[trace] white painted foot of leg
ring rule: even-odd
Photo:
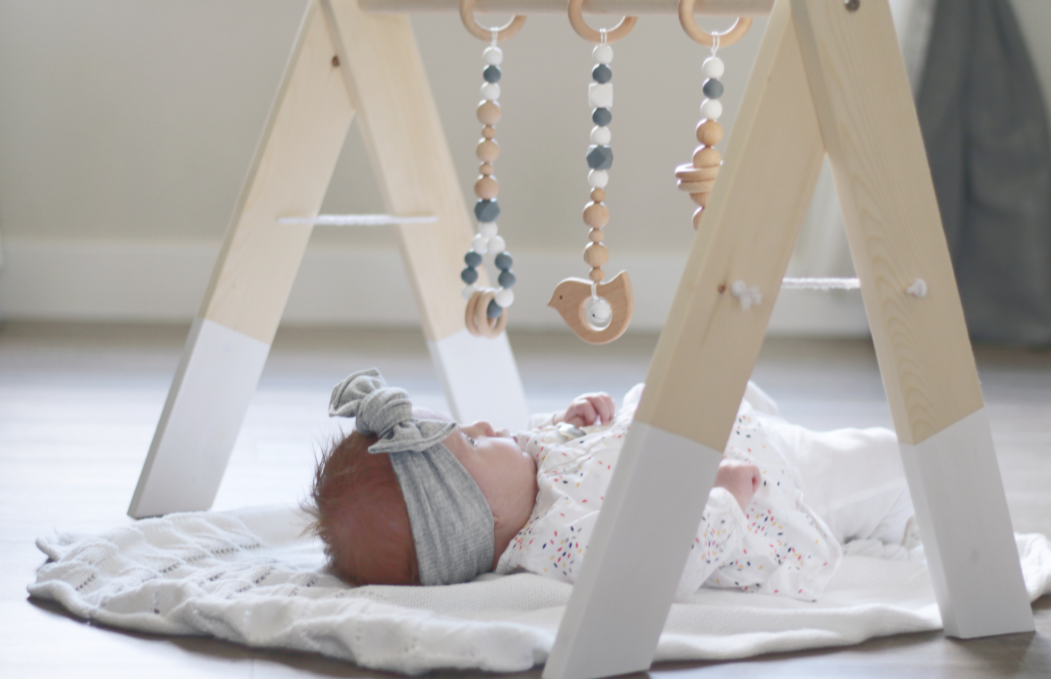
[[[140,518],[176,512],[208,509],[213,502],[269,351],[269,345],[208,320],[197,317],[192,327],[128,512],[131,517]]]
[[[453,418],[460,422],[488,421],[498,428],[508,428],[512,431],[524,429],[529,416],[522,384],[506,334],[493,339],[474,337],[465,330],[436,342],[429,341],[428,346],[451,408]]]
[[[901,453],[940,610],[947,635],[960,638],[971,638],[1035,630],[1031,608],[1024,582],[988,420],[983,408],[917,445],[900,444]]]
[[[558,635],[543,672],[543,679],[592,679],[649,669],[679,582],[723,452],[635,420],[625,442],[583,564],[559,628]],[[639,535],[647,536],[645,549],[639,549]]]

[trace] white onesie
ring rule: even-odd
[[[712,489],[677,591],[678,598],[689,594],[703,585],[785,596],[811,601],[820,595],[842,557],[842,547],[822,520],[803,503],[798,471],[771,440],[785,440],[784,436],[769,437],[766,426],[791,426],[776,417],[765,418],[746,400],[742,402],[725,455],[757,465],[762,473],[762,484],[744,511],[725,488]],[[578,429],[568,426],[533,421],[534,429],[515,435],[518,444],[536,460],[538,472],[538,496],[531,517],[500,557],[496,570],[499,574],[521,569],[574,583],[617,460],[644,386],[640,384],[629,392],[612,423]],[[645,536],[639,536],[640,549],[645,549]],[[751,387],[749,393],[764,395]]]

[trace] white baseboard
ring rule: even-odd
[[[189,322],[195,317],[220,246],[210,242],[172,243],[113,241],[72,242],[5,239],[0,282],[0,318],[14,319],[147,322]],[[418,323],[417,310],[396,249],[309,248],[307,252],[289,299],[284,321],[293,324],[392,326],[412,326]],[[869,329],[858,292],[785,292],[780,296],[770,324],[770,334],[839,337],[865,337]],[[516,251],[514,269],[520,282],[509,322],[511,329],[565,329],[558,313],[546,306],[552,290],[562,278],[585,275],[585,266],[576,252]],[[686,259],[685,253],[617,254],[607,267],[611,275],[624,268],[631,272],[635,299],[634,331],[657,331],[663,326]]]

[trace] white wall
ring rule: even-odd
[[[0,0],[0,231],[5,259],[0,275],[0,316],[9,317],[163,320],[188,320],[195,312],[270,105],[306,0],[185,0],[161,2],[134,0]],[[502,230],[514,254],[521,283],[511,325],[559,327],[558,315],[543,306],[558,279],[587,271],[579,256],[587,237],[579,215],[587,197],[585,152],[590,124],[586,99],[591,50],[560,16],[532,16],[520,35],[504,44],[503,117],[499,126]],[[674,17],[644,17],[630,36],[615,46],[613,146],[616,156],[607,198],[613,215],[607,230],[611,272],[627,267],[637,288],[636,328],[653,329],[662,325],[692,237],[692,202],[674,188],[673,166],[691,159],[705,50],[686,38]],[[384,230],[317,230],[289,303],[286,319],[299,322],[412,324],[416,314],[391,235]],[[476,173],[477,105],[483,44],[467,34],[456,15],[419,15],[412,18],[466,199]],[[855,333],[865,328],[856,296],[833,296],[819,300],[786,293],[774,322],[779,329]],[[382,210],[356,129],[350,134],[323,208],[327,212],[369,212]],[[732,122],[766,22],[758,21],[743,42],[720,52],[727,64],[724,122]],[[332,290],[353,271],[352,283],[384,279],[384,295],[350,302]],[[1016,0],[1029,28],[1051,26],[1051,11],[1046,0]],[[1037,39],[1034,43],[1045,79],[1051,76],[1051,53]]]

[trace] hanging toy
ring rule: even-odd
[[[702,88],[705,98],[700,109],[702,117],[696,129],[696,136],[700,145],[695,149],[692,164],[678,165],[675,172],[679,189],[687,192],[698,207],[693,215],[694,229],[698,228],[722,163],[721,155],[714,147],[723,139],[723,129],[718,121],[723,109],[720,99],[724,90],[721,78],[724,72],[724,64],[717,56],[717,49],[735,44],[748,30],[752,23],[752,18],[738,18],[730,29],[722,33],[715,32],[710,34],[702,30],[694,20],[693,9],[695,0],[680,0],[678,7],[679,19],[685,31],[692,39],[711,48],[711,56],[703,61],[702,69],[705,80]]]
[[[464,258],[466,266],[461,273],[461,279],[465,284],[462,295],[467,304],[465,311],[465,324],[471,335],[495,338],[502,333],[507,323],[507,309],[514,301],[513,287],[517,279],[511,269],[514,260],[505,249],[505,240],[498,235],[497,219],[500,213],[497,197],[499,185],[494,173],[493,163],[499,155],[499,147],[495,139],[495,127],[502,113],[499,103],[503,54],[497,43],[516,34],[524,24],[526,17],[516,16],[505,26],[498,28],[486,28],[479,25],[474,18],[475,0],[460,0],[460,14],[464,25],[472,35],[491,44],[483,50],[483,58],[486,65],[483,70],[482,99],[477,110],[477,118],[484,128],[475,153],[481,162],[479,176],[474,186],[478,200],[473,209],[478,225],[478,232]],[[479,278],[478,268],[487,252],[495,255],[494,262],[500,273],[498,277],[499,289],[479,288],[476,284]]]
[[[569,0],[569,22],[583,39],[599,44],[592,50],[596,63],[592,70],[593,83],[589,85],[588,95],[595,127],[591,130],[591,142],[586,157],[589,168],[588,181],[592,188],[590,198],[583,211],[583,220],[589,228],[589,242],[584,251],[584,260],[591,268],[590,281],[572,278],[562,281],[556,288],[548,305],[556,309],[575,334],[588,343],[601,344],[615,340],[628,328],[633,312],[633,295],[629,276],[625,270],[606,283],[602,282],[606,274],[602,269],[609,259],[609,253],[603,242],[605,234],[603,230],[609,220],[609,210],[604,201],[613,155],[610,145],[613,93],[611,62],[613,58],[612,43],[627,35],[636,23],[638,17],[626,17],[613,29],[596,31],[587,25],[581,13],[583,0]]]

